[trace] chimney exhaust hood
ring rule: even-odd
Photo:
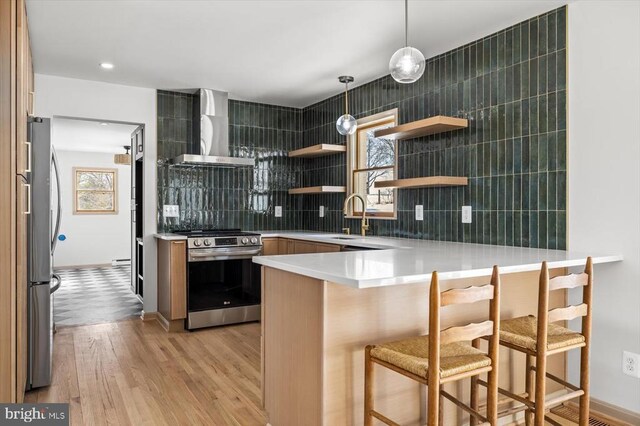
[[[194,99],[193,108],[193,134],[192,141],[187,147],[187,153],[172,159],[171,163],[176,165],[191,166],[197,165],[215,167],[249,167],[254,166],[254,158],[230,157],[229,151],[228,93],[207,89],[200,89]]]

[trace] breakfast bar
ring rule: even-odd
[[[621,256],[553,250],[375,237],[351,237],[328,234],[282,233],[263,233],[263,238],[284,238],[320,244],[348,245],[350,251],[264,256],[253,258],[262,268],[262,396],[269,423],[273,426],[302,425],[359,425],[363,424],[364,364],[364,345],[427,334],[429,309],[428,291],[432,271],[438,271],[442,289],[488,284],[493,265],[499,265],[502,279],[501,314],[503,319],[535,313],[537,306],[537,285],[541,263],[547,260],[552,276],[562,274],[570,267],[584,267],[587,256],[592,256],[594,264],[621,261]],[[402,424],[425,424],[424,388],[416,383],[384,368],[376,372],[376,409]],[[525,360],[501,349],[499,382],[501,387],[520,393],[524,387],[524,377],[519,373]],[[443,308],[441,327],[477,320],[486,312],[485,306],[464,305]],[[566,377],[564,356],[549,358],[548,371],[560,377]],[[444,403],[444,416],[461,424],[469,418],[452,404]],[[468,398],[469,385],[444,385],[448,392],[461,398]],[[558,292],[550,300],[550,306],[566,305],[566,292]],[[595,285],[607,285],[597,282],[597,265]]]

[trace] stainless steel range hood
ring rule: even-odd
[[[187,153],[174,158],[171,163],[177,165],[191,166],[196,165],[216,167],[247,167],[254,166],[254,158],[229,157],[228,93],[207,89],[200,89],[194,99],[193,110],[193,133],[192,142],[187,148]]]

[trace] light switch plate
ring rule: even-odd
[[[275,206],[275,217],[282,217],[282,206]]]
[[[461,213],[461,222],[464,223],[472,223],[472,207],[470,206],[462,206]]]
[[[415,219],[418,221],[423,221],[423,205],[416,205],[415,208]]]
[[[324,206],[320,206],[319,209],[319,217],[322,218],[325,216],[325,208]]]
[[[164,217],[168,218],[171,217],[179,217],[179,206],[177,205],[164,205],[163,208]]]

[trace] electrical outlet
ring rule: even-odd
[[[324,206],[320,206],[319,209],[319,217],[322,218],[325,216],[325,208]]]
[[[275,206],[275,217],[282,217],[282,206]]]
[[[640,354],[632,353],[634,352],[623,351],[623,361],[622,365],[623,373],[633,377],[640,378]]]
[[[415,208],[415,220],[419,221],[423,221],[423,205],[416,205]]]
[[[472,207],[470,206],[462,206],[461,213],[461,222],[464,223],[472,223]]]
[[[179,212],[179,206],[177,205],[164,205],[163,208],[163,214],[165,218],[175,217],[179,217],[180,213]]]

